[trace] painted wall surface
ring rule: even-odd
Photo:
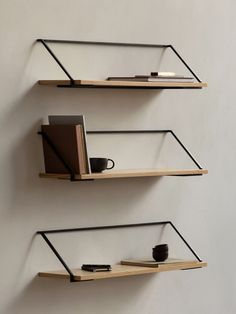
[[[235,313],[236,309],[235,297],[236,281],[234,269],[236,254],[234,249],[235,229],[235,164],[236,148],[234,131],[235,123],[235,48],[236,1],[187,1],[133,0],[107,1],[83,0],[19,1],[13,0],[0,2],[0,83],[0,141],[1,145],[0,164],[0,244],[1,248],[0,269],[0,314],[76,313],[89,314],[147,314],[160,313],[164,314]],[[140,128],[173,129],[201,164],[209,170],[209,175],[201,177],[166,177],[158,179],[134,179],[71,183],[62,181],[39,179],[38,173],[43,170],[42,141],[36,133],[41,123],[46,123],[48,114],[85,114],[88,129],[136,129]],[[170,272],[161,274],[73,284],[63,281],[37,278],[38,271],[60,269],[60,265],[41,238],[34,235],[37,230],[44,229],[157,221],[172,220],[203,259],[209,263],[209,267],[203,270]],[[64,78],[64,74],[60,71],[41,45],[35,43],[35,38],[45,38],[173,44],[201,78],[209,83],[209,88],[201,90],[167,90],[159,91],[87,89],[60,89],[37,86],[37,80],[42,79]],[[55,50],[76,78],[102,78],[114,73],[122,74],[161,68],[165,70],[177,69],[181,73],[185,73],[183,68],[168,51],[164,53],[142,50],[110,50],[105,47],[66,47],[56,45]],[[157,230],[142,230],[116,231],[101,233],[52,237],[58,247],[70,265],[77,268],[84,261],[117,262],[122,258],[141,253],[143,247],[151,250]],[[109,137],[106,155],[112,158],[115,152],[124,157],[122,163],[130,163],[133,146],[139,144],[140,138],[117,140],[119,144],[113,144]],[[161,158],[161,163],[189,165],[168,136],[157,146],[166,149],[166,156]],[[137,163],[151,162],[150,154],[155,152],[153,138],[144,150],[142,141],[139,152],[132,158]],[[186,251],[176,242],[176,250]],[[171,233],[168,238],[175,243],[174,237]],[[100,147],[98,138],[93,147]]]

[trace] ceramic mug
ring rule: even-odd
[[[161,245],[156,245],[153,249],[152,255],[155,261],[160,262],[161,262],[165,261],[168,257],[168,245],[166,244],[159,244]]]
[[[91,170],[92,173],[97,172],[101,172],[105,170],[109,170],[115,167],[115,163],[112,159],[106,158],[90,158],[90,162]],[[108,162],[111,162],[112,164],[109,168],[108,166]]]

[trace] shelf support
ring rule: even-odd
[[[142,133],[146,134],[155,133],[163,133],[165,134],[170,133],[185,152],[194,163],[197,167],[199,169],[203,169],[193,156],[189,151],[179,139],[173,131],[169,129],[165,130],[112,130],[90,131],[86,131],[87,134],[133,134]],[[40,131],[37,133],[43,137],[43,138],[51,148],[55,154],[62,163],[70,175],[70,181],[82,181],[84,180],[76,179],[76,174],[73,169],[70,165],[62,155],[61,153],[50,138],[44,132]],[[203,174],[188,174],[186,175],[174,175],[177,176],[199,176]]]
[[[55,54],[49,46],[47,45],[46,40],[41,39],[37,39],[37,41],[42,43],[45,48],[53,58],[59,66],[67,76],[70,80],[70,85],[75,85],[74,79],[72,77],[60,61],[56,56]]]
[[[199,78],[193,71],[185,61],[176,50],[172,45],[168,45],[168,46],[176,55],[181,61],[185,66],[191,73],[200,84],[202,82]]]
[[[177,57],[191,73],[200,84],[202,82],[199,78],[186,62],[171,44],[163,45],[165,44],[155,44],[135,43],[131,43],[113,42],[91,41],[82,41],[66,40],[44,39],[38,39],[35,41],[43,43],[42,44],[56,62],[70,80],[70,85],[58,85],[58,87],[71,87],[71,88],[75,87],[79,87],[75,82],[75,81],[55,54],[52,50],[48,45],[47,43],[72,44],[94,45],[114,46],[127,47],[135,47],[156,48],[164,48],[162,49],[170,48],[172,51]]]
[[[166,130],[114,130],[86,131],[87,134],[135,134],[139,133],[143,134],[158,133],[163,133],[165,134],[170,133],[196,166],[199,169],[203,169],[193,156],[180,140],[172,130],[168,129]],[[37,133],[43,137],[43,138],[51,148],[55,154],[62,163],[70,175],[70,181],[82,181],[84,180],[76,179],[76,175],[73,169],[67,161],[62,155],[61,153],[50,138],[49,139],[48,135],[41,131]],[[203,174],[188,174],[186,175],[174,175],[177,176],[199,176]]]
[[[42,137],[47,143],[50,146],[54,153],[62,163],[67,171],[70,173],[70,180],[72,181],[76,181],[75,176],[74,170],[73,169],[65,159],[62,155],[61,153],[50,138],[45,132],[39,131],[38,134],[42,136]]]
[[[170,133],[177,142],[182,148],[189,157],[194,163],[197,167],[199,169],[203,169],[193,156],[185,146],[180,140],[174,132],[174,131],[170,129],[167,129],[163,130],[113,130],[95,131],[88,131],[85,133],[90,134],[131,134],[144,133],[148,134],[153,133],[163,133],[165,134]],[[201,174],[193,174],[189,175],[177,175],[180,176],[190,176],[203,175]]]
[[[38,234],[42,236],[42,237],[56,256],[57,258],[66,270],[68,273],[70,277],[70,282],[77,282],[79,281],[75,279],[73,272],[53,245],[46,235],[47,234],[65,233],[74,232],[92,231],[97,230],[119,229],[126,228],[142,227],[166,225],[170,225],[194,256],[199,262],[203,262],[200,258],[178,230],[171,221],[162,221],[158,222],[138,223],[132,224],[110,225],[103,226],[85,227],[78,228],[60,229],[47,230],[41,231],[37,231],[36,234]]]

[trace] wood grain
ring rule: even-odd
[[[102,87],[100,86],[107,87],[146,87],[155,88],[153,87],[162,88],[176,87],[179,88],[198,88],[207,87],[207,83],[191,82],[148,82],[118,81],[96,80],[74,80],[74,83],[80,87],[90,87],[88,86],[95,87]],[[64,85],[70,85],[70,80],[39,80],[38,83],[40,85],[47,85],[51,86]]]
[[[106,272],[92,272],[84,271],[80,269],[73,269],[73,273],[75,277],[75,279],[79,281],[94,280],[119,277],[130,276],[140,275],[152,273],[157,273],[167,271],[179,270],[186,269],[190,269],[206,267],[208,263],[202,262],[195,262],[191,264],[187,261],[185,266],[183,263],[181,266],[177,265],[161,265],[157,268],[145,267],[136,266],[118,265],[113,265],[111,271]],[[41,277],[55,278],[64,279],[70,279],[69,274],[63,270],[55,271],[40,272],[37,274]]]
[[[164,176],[187,175],[197,175],[206,174],[209,172],[205,169],[133,169],[129,170],[118,170],[106,171],[99,173],[84,174],[80,175],[79,174],[75,176],[76,179],[81,180],[105,179],[125,178],[144,177],[155,177]],[[69,180],[71,175],[67,174],[41,173],[40,173],[39,176],[42,178],[62,179]]]

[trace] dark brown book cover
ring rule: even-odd
[[[42,125],[42,132],[46,134],[51,141],[59,152],[60,154],[76,175],[77,174],[84,174],[88,172],[86,165],[84,148],[83,137],[83,131],[81,125]],[[61,161],[57,156],[51,147],[44,138],[43,141],[43,147],[44,155],[45,169],[46,173],[68,173],[68,171]]]

